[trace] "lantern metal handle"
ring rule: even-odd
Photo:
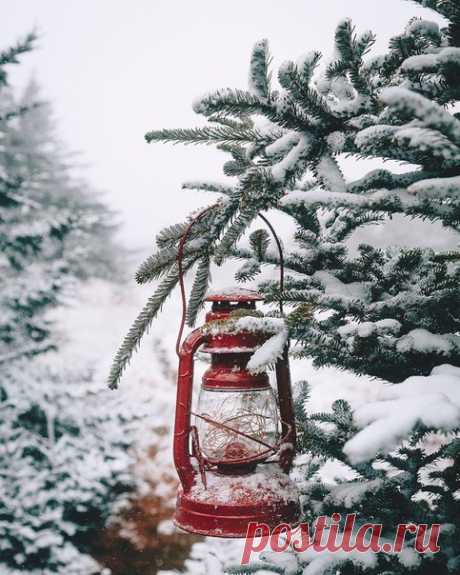
[[[198,348],[206,341],[207,337],[200,329],[196,329],[186,338],[180,348],[177,387],[176,413],[174,431],[174,448],[173,453],[175,466],[185,493],[193,487],[197,473],[191,462],[190,445],[190,432],[191,424],[190,420],[193,388],[193,376],[194,364],[193,357]]]

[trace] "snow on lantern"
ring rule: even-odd
[[[263,297],[249,290],[240,290],[209,296],[206,300],[212,302],[212,310],[207,313],[205,325],[191,333],[184,341],[180,353],[174,439],[174,461],[181,483],[178,494],[175,521],[178,526],[189,532],[222,537],[245,537],[250,521],[263,522],[272,527],[282,522],[296,524],[299,513],[298,494],[288,475],[295,452],[295,427],[287,350],[285,346],[286,332],[283,320],[254,317],[256,304]],[[203,376],[196,412],[192,412],[192,398],[194,353],[204,344],[202,351],[211,354],[211,364]],[[277,402],[266,372],[257,369],[254,352],[258,350],[259,356],[272,353],[275,345],[281,345],[282,352],[276,360]]]

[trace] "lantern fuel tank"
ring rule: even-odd
[[[236,316],[255,314],[256,302],[263,298],[255,292],[238,290],[207,297],[213,308],[207,313],[205,326],[194,331],[185,340],[180,351],[174,439],[174,460],[181,484],[178,493],[175,520],[176,525],[187,531],[210,536],[231,537],[245,537],[250,522],[262,522],[272,527],[280,523],[296,524],[299,516],[298,494],[288,474],[295,454],[295,429],[287,349],[276,363],[278,402],[271,387],[267,373],[253,374],[246,368],[251,355],[268,338],[266,333],[254,331],[226,331],[226,321]],[[203,345],[202,351],[211,354],[211,363],[203,377],[196,412],[192,413],[193,372],[194,354]]]

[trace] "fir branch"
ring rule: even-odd
[[[347,191],[354,193],[360,193],[382,189],[390,190],[400,188],[406,188],[417,181],[436,177],[436,174],[419,170],[400,174],[396,174],[384,169],[377,169],[369,172],[363,177],[348,184]]]
[[[339,210],[336,218],[331,221],[331,225],[329,227],[329,240],[336,242],[343,242],[357,229],[364,225],[375,224],[381,223],[385,218],[384,214],[372,211],[354,210],[344,209],[346,210]]]
[[[239,270],[235,273],[235,277],[236,281],[243,283],[252,280],[259,274],[261,270],[259,261],[255,259],[250,259],[244,263]]]
[[[334,126],[338,125],[336,119],[332,114],[326,101],[316,90],[309,87],[310,76],[300,73],[297,67],[293,62],[287,61],[279,70],[278,75],[278,79],[280,83],[289,93],[294,100],[306,113],[314,118],[322,121],[330,129]],[[306,120],[301,122],[310,128],[312,127]]]
[[[236,248],[234,247],[228,251],[228,255],[235,259],[252,260],[254,259],[254,255],[252,251],[240,247]],[[306,270],[300,265],[299,265],[298,261],[288,256],[289,257],[285,257],[285,269],[297,273],[302,273]],[[279,258],[276,254],[267,252],[264,256],[262,261],[258,263],[279,266],[280,264]]]
[[[189,144],[198,144],[202,143],[206,144],[242,142],[249,143],[263,139],[262,133],[255,129],[244,127],[235,128],[228,126],[204,126],[204,127],[188,129],[166,129],[149,132],[145,134],[145,139],[148,143],[155,142],[165,142]]]
[[[296,386],[298,391],[294,403],[294,407],[295,417],[296,421],[300,422],[302,427],[306,423],[308,418],[306,412],[306,405],[310,398],[311,394],[310,386],[307,381],[301,380],[303,381],[298,382]]]
[[[238,162],[242,164],[247,164],[249,163],[246,149],[242,146],[237,144],[222,144],[217,147],[218,149],[231,154],[233,159]]]
[[[137,283],[144,284],[153,280],[158,279],[170,270],[175,264],[177,260],[178,248],[176,246],[165,248],[151,255],[142,263],[135,276]],[[205,241],[200,241],[195,243],[188,241],[184,247],[184,256],[186,257],[203,251]]]
[[[217,146],[218,149],[231,154],[233,161],[226,162],[223,167],[224,174],[228,176],[238,176],[244,174],[245,171],[251,167],[251,162],[244,147],[236,144],[223,144]]]
[[[335,40],[336,48],[340,56],[337,61],[331,64],[326,71],[329,78],[340,76],[344,76],[348,73],[353,86],[359,94],[369,95],[369,87],[367,82],[361,73],[361,68],[363,63],[362,59],[368,52],[375,42],[375,36],[370,32],[366,32],[360,38],[356,38],[355,29],[350,20],[346,19],[337,26],[335,34]]]
[[[243,174],[247,168],[249,164],[247,163],[243,163],[235,161],[229,161],[224,164],[223,169],[224,174],[230,177],[239,176]]]
[[[0,85],[7,85],[7,74],[3,67],[10,64],[15,64],[19,63],[18,57],[34,49],[34,46],[37,39],[37,35],[35,32],[31,32],[13,46],[0,52]]]
[[[182,183],[182,189],[192,190],[196,190],[210,192],[221,193],[225,195],[231,195],[235,191],[233,187],[224,184],[209,182],[205,182],[197,181],[199,182],[190,181]]]
[[[226,257],[230,254],[230,250],[241,237],[250,224],[257,216],[257,208],[247,206],[239,210],[240,211],[238,215],[225,233],[219,244],[217,246],[214,255],[215,261],[217,265],[220,265]]]
[[[135,277],[138,284],[143,284],[158,278],[169,271],[176,261],[177,257],[177,248],[165,248],[159,252],[153,254],[144,261],[136,272]]]
[[[206,119],[210,122],[218,123],[235,129],[237,130],[243,128],[253,128],[254,126],[252,121],[249,116],[240,115],[237,120],[232,119],[225,115],[215,114],[217,115],[210,116]]]
[[[434,129],[406,125],[398,127],[385,124],[364,129],[357,134],[355,142],[359,150],[364,156],[398,160],[422,165],[425,170],[430,171],[441,168],[446,170],[451,169],[460,163],[460,148],[454,144],[445,136],[441,132]]]
[[[259,211],[265,210],[276,206],[283,193],[283,188],[279,181],[274,178],[272,170],[265,167],[257,167],[247,171],[240,179],[241,195],[241,205],[246,204],[250,204]],[[294,174],[295,168],[290,171],[288,170],[290,174]]]
[[[435,261],[446,262],[455,262],[460,261],[460,251],[456,250],[449,250],[445,252],[439,252],[435,253],[433,257]]]
[[[270,80],[269,67],[271,59],[267,40],[263,39],[255,44],[251,56],[249,75],[249,88],[252,93],[261,99],[268,100],[270,93]]]
[[[340,55],[340,59],[345,62],[353,62],[355,58],[354,43],[355,37],[354,33],[355,29],[351,22],[351,20],[347,18],[338,24],[335,33],[335,45]]]
[[[355,45],[355,49],[357,56],[361,59],[366,55],[367,55],[374,45],[376,41],[376,35],[370,31],[367,31],[359,37]]]
[[[160,283],[155,292],[148,300],[146,304],[134,322],[116,354],[111,368],[108,380],[108,385],[110,389],[116,389],[124,372],[130,361],[134,353],[139,347],[142,338],[147,332],[152,322],[158,314],[167,299],[178,282],[178,269],[176,264],[173,269],[169,272],[166,278]],[[194,261],[192,258],[189,262],[184,262],[184,271],[190,268]]]
[[[155,239],[157,246],[161,249],[174,246],[179,240],[184,233],[188,226],[188,223],[179,223],[167,227],[161,230],[157,235]]]
[[[263,229],[258,229],[251,233],[249,239],[251,248],[257,261],[262,261],[265,256],[270,243],[270,237],[267,231]]]
[[[410,118],[416,118],[423,122],[424,127],[434,131],[438,131],[456,145],[460,147],[460,121],[456,119],[453,115],[443,109],[436,103],[420,95],[403,88],[388,88],[379,96],[382,101],[400,114]]]
[[[195,276],[192,290],[190,294],[187,310],[187,325],[192,328],[195,324],[198,313],[203,305],[205,296],[208,289],[210,278],[210,256],[207,254],[201,258]]]
[[[239,209],[240,203],[242,200],[242,190],[240,186],[237,186],[234,190],[228,197],[227,201],[223,202],[220,206],[213,214],[213,219],[209,222],[208,231],[208,236],[215,240],[220,237],[229,223],[233,221],[237,214]],[[206,220],[202,222],[206,225]]]
[[[344,177],[336,157],[327,152],[326,152],[315,162],[314,171],[318,181],[326,190],[334,190],[334,192],[344,192],[346,188],[345,178]]]
[[[16,45],[11,47],[4,51],[0,52],[0,66],[19,63],[18,56],[31,51],[34,47],[34,43],[36,42],[37,38],[36,32],[29,32],[22,40],[18,41]]]
[[[227,115],[232,115],[238,117],[242,115],[251,115],[256,113],[260,113],[264,115],[269,114],[273,111],[270,106],[257,96],[247,91],[235,89],[218,90],[205,96],[194,104],[194,111],[199,114],[210,116],[214,114]]]
[[[300,63],[297,63],[296,68],[302,79],[302,83],[307,86],[312,79],[315,71],[320,61],[322,56],[321,52],[317,51],[312,51],[306,55]]]
[[[449,21],[448,29],[448,33],[451,45],[456,46],[460,46],[460,7],[457,0],[410,0],[426,8],[430,8],[443,16]]]
[[[349,65],[348,61],[344,60],[335,60],[328,65],[326,69],[326,78],[330,80],[339,77],[344,76],[349,69]]]

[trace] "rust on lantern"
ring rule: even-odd
[[[180,348],[174,440],[174,461],[180,479],[175,518],[176,525],[189,532],[218,537],[245,537],[249,522],[262,522],[272,527],[280,523],[297,524],[300,511],[297,492],[288,475],[295,455],[295,426],[287,348],[276,364],[277,403],[266,373],[251,374],[246,367],[252,353],[270,337],[266,333],[249,331],[228,334],[223,327],[218,330],[198,328],[187,337]],[[212,302],[212,309],[206,314],[206,327],[230,318],[236,313],[255,313],[257,302],[263,299],[258,293],[247,290],[236,290],[208,296],[207,301]],[[211,364],[203,376],[196,413],[192,411],[194,353],[203,345],[203,351],[211,354]],[[191,421],[192,415],[195,419],[195,426]]]

